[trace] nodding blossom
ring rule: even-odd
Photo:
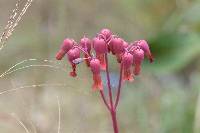
[[[92,85],[93,90],[103,90],[103,86],[101,78],[100,71],[101,68],[99,59],[93,59],[90,61],[90,65],[93,76],[93,82],[94,80],[93,87]]]
[[[135,45],[138,45],[144,52],[147,57],[152,64],[153,60],[153,57],[150,51],[150,49],[148,43],[144,40],[140,40],[136,42],[138,43]]]
[[[60,49],[56,55],[56,59],[59,60],[61,60],[69,50],[73,47],[74,43],[72,39],[70,39],[68,38],[64,40],[60,48]]]
[[[91,57],[91,48],[92,42],[89,38],[83,37],[80,42],[81,47],[89,53],[84,53],[85,61],[87,66],[89,67],[90,65],[89,59],[88,59],[90,55]]]
[[[124,41],[123,42],[123,46],[125,50],[128,46],[129,45],[128,42]]]
[[[125,50],[124,40],[120,38],[116,37],[118,38],[113,38],[110,43],[110,49],[112,53],[116,55],[117,60],[120,64],[121,61],[121,58]]]
[[[129,53],[125,53],[122,58],[122,61],[123,65],[122,63],[123,67],[123,79],[124,81],[127,80],[131,82],[133,81],[133,76],[131,68],[133,63],[133,55]]]
[[[70,49],[67,53],[69,62],[71,63],[72,71],[70,72],[70,76],[75,77],[77,76],[76,71],[76,65],[78,64],[76,64],[72,61],[78,58],[80,58],[80,50],[77,48],[72,48],[74,49]]]
[[[138,50],[137,48],[133,54],[133,58],[134,68],[134,73],[135,75],[139,75],[140,74],[142,61],[144,60],[144,51],[142,49],[138,48]]]
[[[99,60],[101,65],[101,69],[104,70],[106,69],[105,55],[107,52],[107,45],[104,39],[98,38],[97,37],[93,39],[93,46],[96,53],[96,56]]]
[[[60,48],[60,49],[56,55],[56,60],[60,60],[66,55],[67,55],[69,63],[71,64],[72,70],[69,74],[73,77],[77,77],[76,69],[77,65],[81,64],[84,60],[85,61],[87,66],[91,68],[90,69],[93,75],[93,90],[103,90],[103,87],[100,73],[102,69],[103,70],[106,70],[108,64],[106,64],[108,58],[104,58],[110,53],[117,57],[117,62],[123,67],[121,76],[123,81],[133,81],[135,75],[139,75],[141,70],[141,66],[144,59],[145,54],[152,63],[153,59],[148,43],[144,40],[138,40],[131,43],[129,43],[125,41],[121,38],[116,35],[113,34],[110,30],[105,28],[100,31],[97,35],[97,36],[92,39],[90,39],[84,36],[84,37],[80,39],[79,43],[77,43],[72,39],[67,38],[63,42]],[[80,52],[82,52],[83,57],[82,58]],[[94,52],[96,53],[91,53]]]
[[[108,29],[102,29],[100,32],[99,36],[103,38],[103,40],[104,38],[107,44],[111,38],[112,34],[112,32]]]

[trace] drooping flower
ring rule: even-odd
[[[87,66],[89,67],[90,65],[89,59],[88,59],[90,55],[91,57],[91,47],[92,43],[90,39],[89,38],[83,37],[80,42],[81,47],[88,52],[88,54],[84,53],[84,57],[86,58],[85,61]]]
[[[76,65],[78,64],[76,64],[72,61],[78,58],[80,58],[80,50],[77,48],[72,48],[74,49],[70,49],[67,53],[69,62],[70,62],[72,67],[72,71],[70,72],[70,76],[75,77],[77,76],[76,71]]]
[[[92,59],[90,62],[90,67],[93,74],[93,82],[94,80],[93,87],[92,85],[93,90],[103,90],[103,86],[100,74],[100,71],[101,67],[99,59]]]
[[[129,44],[127,43],[129,42],[123,41],[123,47],[126,48],[127,48]]]
[[[111,52],[115,55],[116,55],[117,59],[117,60],[120,64],[122,56],[125,50],[124,45],[124,40],[120,38],[112,38],[112,39],[109,45],[110,47]]]
[[[74,43],[72,39],[67,38],[67,39],[64,40],[61,46],[59,51],[57,52],[56,57],[57,60],[61,60],[69,50],[73,47]]]
[[[139,48],[135,50],[133,54],[133,59],[134,69],[133,73],[136,75],[139,75],[140,74],[142,61],[144,60],[144,51],[141,49]]]
[[[109,29],[102,29],[100,32],[100,36],[104,35],[103,36],[103,40],[104,38],[107,43],[109,43],[107,42],[111,39],[112,33]]]
[[[154,60],[149,47],[148,43],[144,40],[140,40],[136,42],[138,43],[135,45],[138,45],[144,52],[147,57],[152,64],[153,60]]]
[[[106,52],[107,54],[107,45],[104,39],[98,38],[94,38],[93,41],[93,46],[96,53],[96,57],[99,59],[102,71],[103,70],[107,69],[106,68],[105,55]]]
[[[124,81],[127,80],[131,82],[134,80],[133,77],[133,75],[131,71],[131,67],[133,63],[133,55],[129,53],[125,53],[122,58],[123,68],[123,79]]]
[[[131,53],[133,55],[136,49],[141,48],[138,46],[134,45],[132,46],[128,49],[129,53]]]

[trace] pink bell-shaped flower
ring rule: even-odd
[[[111,52],[116,55],[117,59],[117,60],[120,64],[122,56],[125,50],[124,45],[124,40],[120,38],[113,38],[110,43],[109,45],[110,47]]]
[[[127,43],[129,42],[123,41],[123,47],[126,48],[127,48],[129,44]]]
[[[85,61],[87,66],[89,67],[90,65],[89,58],[88,60],[88,55],[91,56],[91,52],[90,54],[91,50],[91,47],[92,43],[90,39],[85,37],[81,39],[80,43],[81,47],[85,49],[85,51],[86,49],[88,54],[84,53],[84,57],[86,58]]]
[[[139,75],[140,74],[142,61],[144,60],[144,51],[141,49],[136,49],[133,54],[133,59],[134,69],[133,73],[136,75]]]
[[[56,55],[56,59],[59,60],[61,60],[69,50],[73,47],[74,43],[73,40],[72,40],[68,38],[64,40],[60,48],[60,49]]]
[[[102,29],[100,32],[100,36],[104,35],[102,36],[104,37],[103,40],[104,38],[107,43],[111,38],[112,34],[112,32],[110,30],[105,28],[106,29]]]
[[[93,87],[92,85],[93,90],[103,90],[103,86],[100,74],[100,71],[101,67],[99,59],[92,59],[90,62],[90,67],[93,74],[93,82],[94,80]]]
[[[137,44],[144,52],[147,57],[152,64],[153,61],[154,60],[149,47],[148,43],[144,40],[139,40],[137,43]]]
[[[133,63],[133,55],[129,53],[125,53],[122,57],[123,69],[123,81],[127,80],[131,82],[134,80],[133,77],[133,75],[131,71],[131,67]]]
[[[104,39],[98,38],[94,38],[93,41],[93,46],[96,53],[96,56],[99,60],[101,65],[101,69],[104,70],[106,69],[105,54],[106,52],[107,54],[107,45]]]
[[[67,52],[69,62],[70,62],[72,67],[72,71],[70,72],[70,76],[75,77],[77,76],[76,71],[76,65],[78,64],[73,63],[73,59],[74,60],[78,58],[80,58],[80,50],[78,48],[74,48],[70,50]]]

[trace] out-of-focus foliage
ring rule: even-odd
[[[2,73],[8,69],[16,63],[26,59],[35,58],[39,60],[33,61],[28,61],[16,67],[15,69],[31,65],[51,65],[66,69],[64,70],[45,67],[30,67],[16,71],[0,79],[1,91],[22,86],[37,84],[47,84],[49,86],[28,88],[0,95],[0,132],[5,133],[13,132],[18,133],[23,132],[23,129],[10,114],[14,112],[32,133],[35,129],[38,133],[52,133],[57,132],[58,116],[58,111],[56,97],[58,96],[61,102],[61,132],[88,133],[112,133],[112,128],[108,113],[99,98],[99,94],[91,91],[92,78],[90,73],[87,68],[82,65],[78,66],[78,76],[75,80],[68,75],[70,68],[65,59],[60,64],[44,62],[44,59],[53,60],[61,42],[66,37],[75,38],[78,42],[83,35],[92,37],[102,28],[107,27],[130,42],[139,39],[146,39],[149,43],[156,61],[152,65],[146,61],[141,75],[135,78],[134,83],[123,84],[124,86],[118,111],[118,116],[121,133],[200,133],[200,98],[199,94],[200,78],[199,74],[200,68],[200,1],[198,0],[35,0],[25,15],[8,42],[5,47],[0,53],[0,72]],[[0,31],[2,31],[13,8],[16,2],[15,0],[0,0]],[[111,69],[115,76],[118,69],[116,62],[111,61]],[[67,86],[52,86],[52,84],[64,84]]]

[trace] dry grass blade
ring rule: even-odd
[[[23,127],[26,132],[26,133],[30,133],[30,132],[23,122],[14,114],[14,113],[10,115],[17,121],[19,125]]]
[[[42,87],[55,86],[53,87],[58,86],[56,87],[61,86],[68,86],[65,84],[41,84],[35,85],[36,84],[32,85],[23,86],[12,89],[7,90],[0,92],[0,95],[11,92],[16,91],[27,88],[31,88]]]
[[[11,89],[8,89],[0,92],[0,95],[6,94],[6,93],[18,91],[26,88],[30,88],[43,87],[73,87],[67,84],[62,84],[58,83],[56,84],[37,84],[22,86]],[[92,94],[88,92],[84,90],[85,91],[81,90],[76,89],[76,90],[71,91],[73,92],[80,93],[86,95],[90,95]]]
[[[66,68],[67,66],[58,62],[57,62],[53,60],[43,59],[45,60],[39,59],[27,59],[22,61],[21,61],[12,66],[7,70],[0,75],[0,78],[4,78],[3,77],[12,73],[19,70],[24,69],[31,67],[49,67],[57,69],[61,69],[59,70],[64,71],[66,72],[66,69],[65,71],[64,67]],[[47,63],[51,63],[54,64],[54,65],[35,65],[33,64],[29,65],[14,69],[16,67],[24,63],[28,62],[31,61],[38,61]],[[56,65],[57,66],[53,66],[55,65]]]
[[[58,110],[58,132],[56,133],[60,133],[61,125],[61,107],[59,97],[57,96]]]
[[[29,65],[25,66],[15,69],[4,74],[0,76],[0,78],[3,78],[5,76],[17,71],[21,70],[32,67],[46,67],[53,68],[57,70],[62,70],[60,71],[68,72],[63,68],[62,68],[50,65]]]
[[[6,26],[5,27],[3,32],[1,36],[0,37],[0,42],[1,46],[0,47],[0,51],[2,50],[5,45],[5,44],[10,36],[11,36],[14,30],[19,23],[23,16],[26,12],[27,10],[30,6],[33,1],[34,0],[27,0],[27,1],[23,7],[23,9],[21,10],[19,10],[19,7],[21,0],[18,0],[16,4],[15,9],[13,10],[11,15],[10,16]]]

